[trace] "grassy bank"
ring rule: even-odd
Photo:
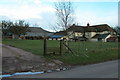
[[[102,43],[104,42],[70,42],[69,45],[70,47],[74,53],[75,54],[68,53],[68,52],[65,48],[64,46],[64,52],[63,50],[64,55],[62,56],[54,56],[52,55],[45,58],[52,59],[58,59],[66,63],[66,64],[79,65],[84,64],[88,64],[104,61],[113,59],[117,59],[118,57],[118,43],[112,42]],[[4,45],[5,44],[14,46],[22,49],[33,53],[34,54],[42,56],[43,54],[43,40],[3,40]],[[48,52],[54,52],[59,53],[59,41],[47,41]]]

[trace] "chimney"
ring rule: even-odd
[[[75,27],[75,24],[73,24],[73,27]]]
[[[91,24],[87,23],[87,27],[91,26],[89,25]]]

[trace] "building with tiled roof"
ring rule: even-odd
[[[100,37],[96,38],[96,42],[97,41],[103,40],[105,42],[106,42],[106,40],[107,37],[111,35],[112,37],[112,35],[116,35],[116,33],[114,29],[113,29],[108,25],[107,24],[93,25],[91,26],[89,23],[85,26],[79,26],[74,24],[71,26],[69,26],[71,27],[67,29],[67,32],[72,35],[68,36],[70,37],[68,38],[81,40],[81,38],[86,38],[84,40],[88,39],[86,40],[91,41],[93,40],[94,42],[93,37],[94,39],[96,35],[97,36],[100,35],[98,36]],[[103,36],[106,35],[106,38],[105,38],[99,36]],[[106,39],[105,40],[104,40],[102,39]]]
[[[101,41],[106,42],[106,38],[110,37],[111,36],[116,35],[116,31],[108,25],[107,24],[93,25],[91,26],[89,23],[85,26],[79,26],[74,24],[67,29],[66,31],[62,31],[58,32],[55,34],[53,35],[60,34],[62,35],[63,33],[66,37],[67,34],[67,39],[72,40],[74,40],[87,41],[85,40],[90,41]]]

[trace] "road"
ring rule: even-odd
[[[115,61],[110,61],[102,63],[95,64],[83,66],[78,66],[66,71],[55,72],[51,73],[38,74],[34,75],[27,75],[13,76],[10,78],[118,78],[118,60],[113,60]]]

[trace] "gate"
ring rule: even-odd
[[[69,46],[69,42],[68,41],[60,40],[61,41],[56,40],[50,41],[46,39],[44,39],[44,56],[49,55],[60,55],[61,56],[65,53],[70,53],[74,54],[74,53],[70,47]],[[50,42],[51,42],[51,43],[50,44]],[[53,44],[52,45],[52,43],[53,43]]]

